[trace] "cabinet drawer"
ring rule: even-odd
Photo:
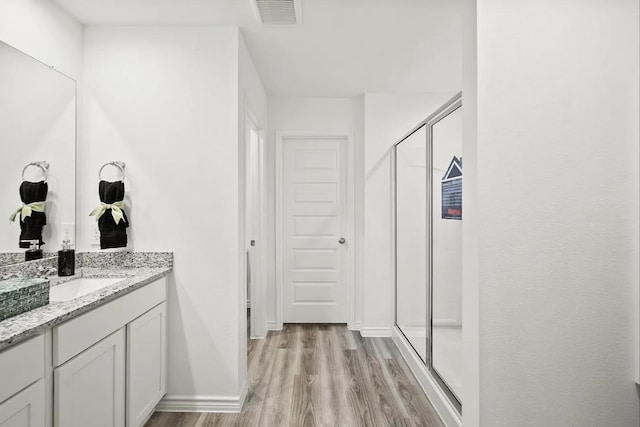
[[[45,350],[44,335],[39,335],[0,353],[0,403],[44,376],[45,356]]]
[[[166,300],[166,279],[162,278],[88,312],[60,325],[53,328],[53,367],[60,365],[115,331],[121,328],[148,310]]]

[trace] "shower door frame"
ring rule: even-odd
[[[397,192],[397,149],[400,144],[424,126],[426,130],[426,163],[427,171],[426,175],[427,192],[426,196],[427,204],[426,208],[427,254],[426,264],[427,268],[427,291],[426,312],[427,316],[426,357],[424,364],[427,370],[459,414],[462,414],[462,403],[459,397],[455,395],[451,389],[433,366],[433,278],[433,164],[432,160],[433,142],[433,126],[458,109],[462,107],[462,92],[459,92],[394,144],[392,152],[393,160],[392,164],[393,170],[392,174],[393,184],[392,188],[394,205],[393,210],[394,272],[394,292],[395,302],[394,319],[395,325],[421,361],[422,359],[398,324],[398,310],[397,303],[398,281],[397,259],[398,255],[397,235],[398,207]]]

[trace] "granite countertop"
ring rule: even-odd
[[[0,351],[28,338],[43,333],[46,329],[64,322],[167,275],[173,267],[167,266],[156,266],[152,267],[124,268],[107,268],[83,267],[76,270],[78,274],[68,277],[53,277],[49,279],[51,288],[79,277],[98,277],[123,278],[116,283],[80,297],[65,302],[51,302],[47,305],[4,320],[0,322]]]

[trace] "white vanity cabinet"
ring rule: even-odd
[[[0,353],[0,427],[45,427],[45,409],[46,401],[44,373],[45,367],[45,343],[44,336],[40,335],[8,349]]]
[[[53,352],[54,380],[53,409],[54,427],[140,427],[150,417],[156,405],[165,393],[166,359],[166,280],[162,278],[53,328]]]

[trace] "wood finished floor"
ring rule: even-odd
[[[144,427],[188,427],[231,426],[243,427],[262,426],[270,427],[345,426],[416,426],[427,427],[444,426],[390,338],[365,338],[341,325],[302,325],[286,324],[282,331],[271,331],[264,340],[249,340],[248,370],[249,380],[249,392],[242,412],[237,414],[192,413],[155,413]]]

